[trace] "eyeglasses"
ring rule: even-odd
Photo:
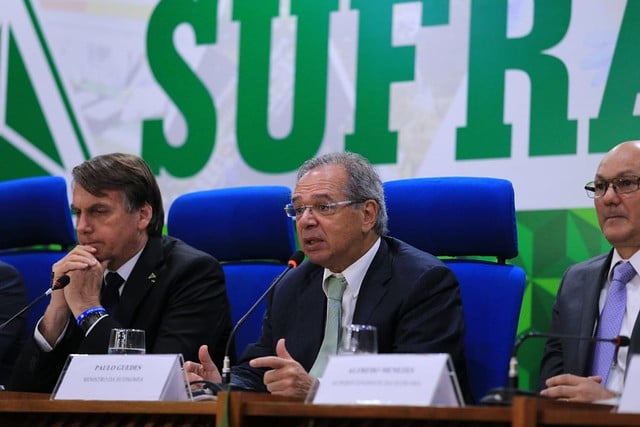
[[[585,185],[586,194],[590,198],[599,198],[605,195],[610,185],[612,186],[615,193],[619,195],[631,193],[636,191],[639,189],[640,181],[640,177],[630,175],[632,176],[624,176],[615,178],[608,180],[599,180],[590,182]]]
[[[308,208],[314,213],[324,216],[328,216],[333,215],[339,206],[345,206],[364,202],[361,200],[354,201],[350,200],[328,203],[318,203],[310,205],[295,205],[291,203],[284,206],[284,210],[288,217],[295,218],[301,217]]]

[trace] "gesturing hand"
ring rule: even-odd
[[[276,348],[276,356],[269,356],[257,358],[250,361],[251,366],[257,368],[272,368],[264,374],[263,381],[268,391],[273,394],[293,397],[304,399],[312,386],[315,382],[316,378],[308,374],[301,364],[291,357],[286,348],[284,339],[280,339],[277,343]]]
[[[195,381],[205,380],[217,383],[221,383],[221,376],[219,371],[209,354],[207,345],[203,345],[199,348],[198,355],[200,363],[189,361],[185,362],[184,367],[185,372],[187,372],[188,379],[190,382]]]

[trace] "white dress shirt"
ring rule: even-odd
[[[340,273],[344,276],[347,282],[347,286],[345,289],[342,300],[342,327],[350,325],[352,321],[358,296],[364,277],[370,266],[380,245],[381,240],[379,237],[369,250],[359,259]],[[335,273],[325,268],[323,278],[323,290],[326,296],[327,292],[325,281],[326,278]]]

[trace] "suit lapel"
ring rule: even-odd
[[[387,285],[392,275],[391,265],[393,261],[393,257],[390,253],[387,243],[383,237],[378,251],[364,277],[359,293],[354,313],[352,323],[357,324],[368,324],[375,309],[382,300],[388,289]]]
[[[299,283],[293,284],[297,287],[296,300],[296,305],[290,308],[295,315],[291,320],[288,327],[292,332],[289,338],[301,344],[295,346],[301,353],[293,355],[306,369],[310,369],[314,362],[323,340],[327,301],[322,288],[323,267],[314,265]]]
[[[599,313],[599,303],[600,293],[607,275],[612,256],[612,251],[607,257],[603,258],[601,262],[594,263],[584,270],[583,283],[585,290],[583,296],[584,298],[580,315],[580,319],[575,319],[580,326],[577,335],[583,337],[589,337],[594,335],[595,329],[594,329]],[[593,344],[585,339],[578,342],[578,352],[576,356],[578,362],[579,372],[583,372],[589,376],[591,368],[589,364],[592,358]]]
[[[115,317],[123,325],[130,325],[135,313],[149,291],[157,282],[161,281],[161,273],[155,269],[158,265],[162,265],[163,259],[162,245],[161,238],[157,237],[151,237],[126,282]]]

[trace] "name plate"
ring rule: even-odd
[[[625,413],[640,413],[640,407],[638,404],[638,397],[640,394],[640,355],[632,355],[627,366],[627,370],[624,387],[618,405],[618,412]]]
[[[431,406],[451,406],[455,407],[464,405],[457,378],[448,354],[364,354],[360,355],[338,355],[330,357],[324,374],[314,395],[308,400],[316,404],[357,404]]]
[[[181,354],[169,354],[135,355],[130,354],[114,355],[89,355],[71,354],[68,358],[51,398],[57,400],[104,400],[135,401],[180,401],[191,400],[191,394],[186,375],[182,368],[183,359]]]

